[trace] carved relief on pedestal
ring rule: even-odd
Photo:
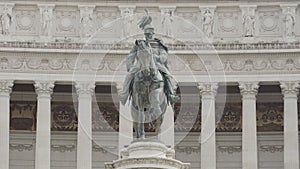
[[[237,8],[229,9],[224,8],[226,9],[218,8],[216,12],[216,25],[215,23],[216,30],[215,28],[216,34],[220,37],[234,37],[235,35],[239,35],[241,31],[240,27],[241,23],[240,24],[241,18],[240,13],[241,13]]]
[[[274,36],[275,35],[279,36],[281,33],[281,24],[282,26],[281,18],[281,14],[280,9],[276,8],[267,8],[265,9],[261,7],[262,8],[258,7],[257,29],[258,27],[257,32],[260,35]]]
[[[53,19],[55,23],[55,29],[54,29],[56,37],[57,36],[77,36],[78,34],[79,16],[79,12],[77,9],[77,8],[56,7],[54,11]]]

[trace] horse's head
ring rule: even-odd
[[[152,76],[156,73],[157,69],[156,64],[155,64],[153,56],[152,51],[148,51],[147,49],[139,49],[137,53],[137,61],[139,62],[140,66],[140,71],[144,77],[147,77]]]

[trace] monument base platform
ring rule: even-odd
[[[190,169],[190,163],[183,163],[175,159],[175,151],[162,143],[157,141],[148,141],[138,141],[134,142],[126,148],[121,152],[121,158],[112,162],[104,164],[106,169]]]

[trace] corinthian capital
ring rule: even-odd
[[[202,98],[207,96],[211,97],[215,97],[217,91],[218,85],[217,83],[198,83],[198,89],[200,90],[200,94],[202,97]]]
[[[13,80],[0,80],[0,95],[4,95],[9,96],[10,92],[11,94],[13,84]]]
[[[87,95],[93,95],[94,93],[95,87],[95,83],[93,82],[81,81],[77,81],[79,82],[75,82],[75,86],[77,94],[80,95],[86,94]]]
[[[287,82],[280,82],[280,85],[282,93],[285,97],[288,96],[296,96],[298,94],[299,88],[298,90],[299,86],[299,82],[293,81],[289,81]]]
[[[54,81],[36,81],[34,85],[35,86],[35,90],[38,95],[51,95],[53,91],[54,85]]]
[[[244,96],[250,95],[254,96],[258,93],[258,89],[259,87],[258,82],[239,82],[239,86],[241,95]]]

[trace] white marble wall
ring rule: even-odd
[[[283,41],[294,42],[300,40],[300,34],[299,30],[300,22],[300,14],[298,4],[292,1],[286,1],[283,3],[259,2],[255,3],[249,3],[239,2],[230,4],[217,1],[209,4],[199,2],[186,4],[182,3],[171,3],[163,4],[159,2],[148,4],[138,2],[130,4],[121,2],[117,4],[115,3],[72,3],[56,2],[39,3],[28,1],[26,4],[19,1],[11,1],[8,3],[1,3],[0,6],[1,11],[7,8],[7,13],[2,12],[1,15],[8,15],[9,19],[6,25],[10,29],[7,33],[1,32],[0,37],[1,41],[15,40],[28,41],[41,41],[84,42],[91,36],[96,40],[103,43],[116,42],[138,34],[142,34],[142,31],[138,30],[137,23],[143,14],[143,9],[147,7],[153,16],[153,23],[156,28],[157,33],[180,40],[197,42],[200,38],[205,41],[208,39],[215,42],[241,42],[245,43],[258,42],[266,42]],[[169,10],[173,14],[168,18],[171,22],[164,22],[165,15]],[[129,10],[130,15],[125,17],[124,10]],[[204,20],[210,16],[211,22],[207,23]],[[125,28],[131,30],[124,33],[121,28]],[[207,34],[208,28],[211,33]]]

